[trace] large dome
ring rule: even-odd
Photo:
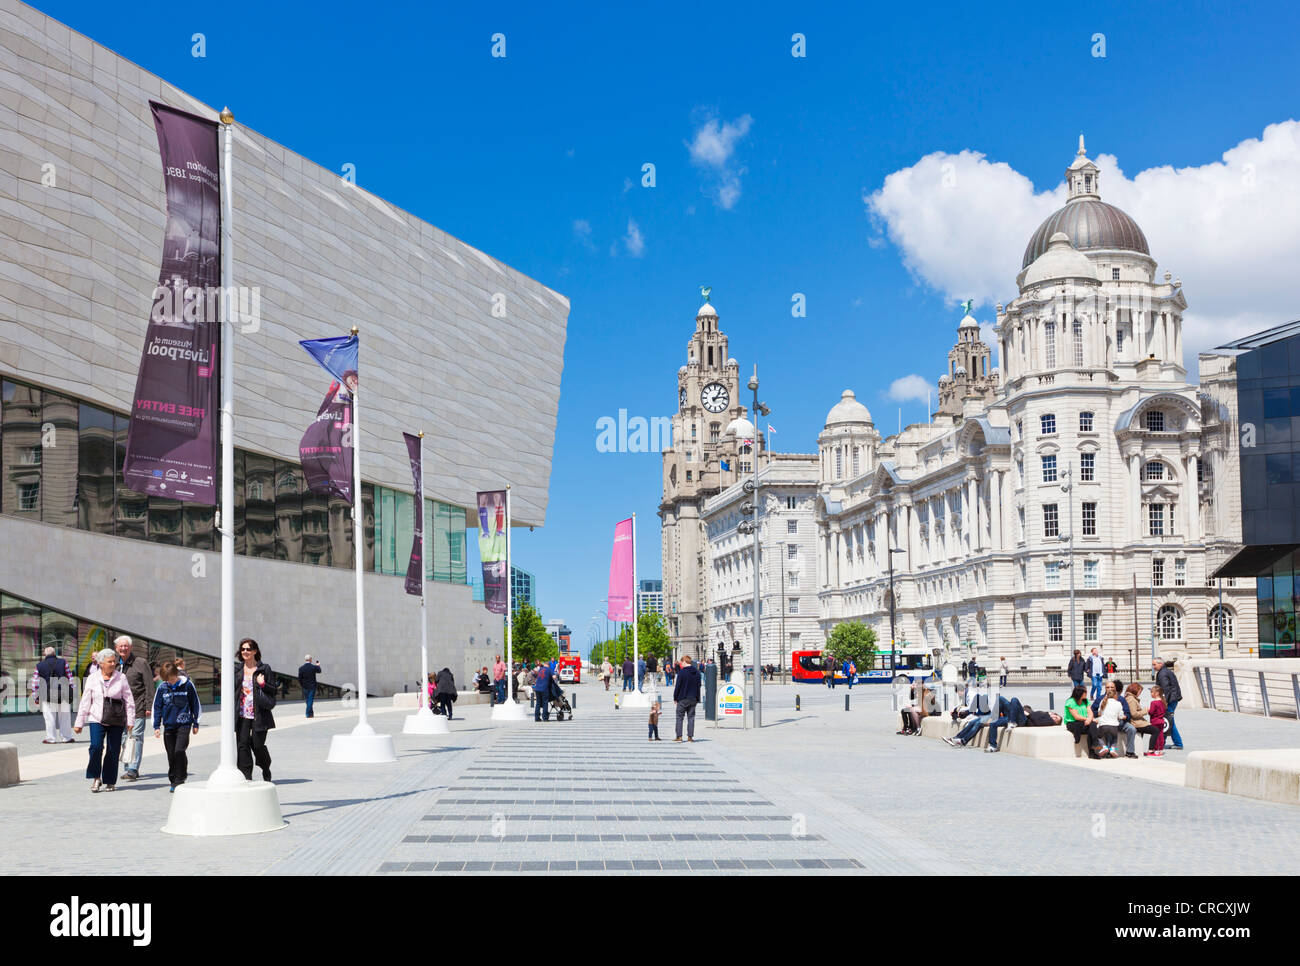
[[[1051,237],[1058,232],[1065,233],[1074,249],[1081,251],[1115,249],[1150,255],[1145,235],[1135,221],[1121,209],[1092,197],[1079,197],[1073,199],[1043,222],[1031,237],[1022,262],[1022,269],[1030,265],[1047,251]]]
[[[825,423],[826,427],[841,424],[871,424],[872,420],[867,407],[856,400],[853,390],[846,389],[842,393],[841,399],[829,412]]]

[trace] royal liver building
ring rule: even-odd
[[[897,637],[910,643],[1006,658],[1015,666],[1058,666],[1074,648],[1100,646],[1127,667],[1131,651],[1144,660],[1155,642],[1162,652],[1217,653],[1221,629],[1228,655],[1256,646],[1254,591],[1250,581],[1214,583],[1208,577],[1240,536],[1233,359],[1202,354],[1199,386],[1189,384],[1183,364],[1182,317],[1187,305],[1180,281],[1158,271],[1142,231],[1129,215],[1101,200],[1098,168],[1086,155],[1081,137],[1077,156],[1066,172],[1069,199],[1031,235],[1017,280],[1019,296],[996,310],[999,371],[973,317],[963,318],[939,388],[940,405],[931,423],[909,426],[896,436],[881,438],[866,407],[847,394],[832,410],[819,440],[819,605],[823,633],[842,620],[864,620],[889,640],[889,561],[893,557]]]

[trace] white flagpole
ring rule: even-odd
[[[507,592],[506,611],[507,664],[513,666],[512,636],[513,610],[512,552],[511,543],[511,485],[507,483],[505,501],[506,563],[504,577]]]
[[[425,569],[428,564],[428,536],[430,521],[425,505],[424,431],[420,431],[419,436],[420,491],[416,496],[422,521],[421,538],[421,593],[420,604],[421,626],[421,673],[417,714],[406,717],[403,730],[404,734],[448,734],[450,729],[445,717],[433,714],[429,702],[428,689],[427,588]]]
[[[427,686],[428,674],[427,601],[427,582],[425,570],[429,562],[427,540],[430,521],[427,517],[427,509],[425,501],[424,431],[419,432],[420,445],[419,450],[421,487],[417,496],[422,523],[421,544],[421,651],[420,708],[431,713],[428,703],[428,690]]]
[[[648,707],[650,703],[642,690],[642,684],[640,674],[639,644],[638,633],[638,594],[636,562],[636,516],[635,511],[632,515],[632,586],[631,590],[633,606],[632,621],[633,641],[634,645],[633,666],[636,677],[636,687],[623,701],[624,707]]]
[[[218,524],[221,553],[220,665],[220,764],[205,781],[183,783],[174,789],[164,833],[197,836],[247,834],[271,831],[285,827],[275,786],[271,782],[246,780],[235,764],[236,662],[233,615],[234,539],[235,515],[234,487],[233,368],[233,195],[232,191],[233,113],[226,107],[221,113],[220,197],[221,201],[221,333],[219,353],[220,376],[221,488]]]
[[[353,502],[355,584],[357,624],[357,656],[358,722],[350,734],[333,736],[327,761],[334,763],[378,763],[397,762],[391,735],[378,735],[368,722],[364,600],[364,506],[362,486],[359,383],[360,377],[360,351],[358,337],[357,357],[358,387],[352,390]],[[358,336],[359,329],[354,325],[350,331],[354,337]]]
[[[354,735],[374,735],[374,729],[368,725],[367,708],[367,687],[364,609],[364,507],[360,465],[361,459],[360,404],[358,386],[352,393],[353,475],[353,504],[355,583],[357,628],[358,694],[358,723],[353,732]],[[360,353],[358,337],[357,357],[358,385],[360,366]],[[353,326],[350,333],[354,336],[358,336],[358,327]]]
[[[220,657],[221,676],[219,693],[223,696],[220,709],[221,746],[218,768],[208,777],[212,784],[231,784],[244,779],[235,766],[235,712],[237,701],[223,699],[235,694],[235,665],[236,659],[233,619],[233,589],[235,509],[234,482],[233,353],[234,329],[230,299],[222,298],[222,307],[220,360],[221,372],[221,397],[220,419],[222,454],[221,504],[220,508],[221,574]],[[227,291],[233,291],[232,192],[233,116],[229,122],[223,117],[222,133],[221,236],[221,280]]]
[[[507,483],[505,497],[505,519],[506,557],[504,577],[507,595],[505,620],[507,644],[507,696],[504,702],[493,707],[492,720],[519,721],[526,719],[522,707],[514,698],[515,673],[513,663],[513,637],[512,633],[513,613],[513,596],[511,534],[511,485]]]

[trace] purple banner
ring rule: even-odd
[[[353,469],[353,451],[351,435],[351,396],[340,391],[339,382],[332,382],[316,418],[301,439],[299,453],[308,489],[314,493],[336,496],[352,505]]]
[[[422,479],[422,438],[403,432],[413,475],[416,507],[415,511],[413,543],[405,583],[406,593],[418,596],[423,596],[423,563],[422,558],[423,546],[424,506]]]
[[[153,300],[132,407],[124,466],[124,484],[141,493],[214,506],[216,501],[217,421],[219,400],[220,262],[220,195],[217,124],[156,103],[151,103],[164,171],[167,216],[159,280]]]
[[[492,491],[481,491],[477,493],[480,526],[479,539],[480,558],[482,562],[485,606],[492,613],[504,615],[507,609],[508,576],[506,572],[507,567],[505,506],[506,490]]]

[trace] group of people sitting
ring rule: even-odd
[[[1075,687],[1065,705],[1065,726],[1074,735],[1076,743],[1085,740],[1090,758],[1137,758],[1136,739],[1138,734],[1149,735],[1147,757],[1163,757],[1166,705],[1162,688],[1158,684],[1151,687],[1151,699],[1147,707],[1143,707],[1141,701],[1142,686],[1135,682],[1123,687],[1122,682],[1113,679],[1106,682],[1102,694],[1089,705],[1087,701],[1087,689],[1081,685]],[[1125,751],[1118,750],[1122,738]]]
[[[957,748],[972,744],[986,725],[990,729],[986,751],[997,753],[999,729],[1010,731],[1018,727],[1045,727],[1062,724],[1062,716],[1053,711],[1040,711],[1023,704],[1018,698],[997,697],[997,714],[993,713],[987,689],[968,686],[963,703],[951,712],[953,721],[966,722],[956,736],[943,739]],[[903,728],[897,733],[901,735],[916,735],[921,733],[921,722],[924,717],[942,714],[934,698],[933,689],[920,686],[919,701],[916,686],[912,689],[913,704],[901,710]]]
[[[970,746],[985,726],[989,729],[986,752],[998,752],[998,731],[1024,727],[1049,727],[1064,723],[1077,742],[1085,741],[1090,758],[1138,758],[1135,747],[1137,734],[1149,735],[1147,757],[1163,757],[1166,708],[1161,687],[1152,685],[1150,703],[1144,708],[1141,702],[1142,686],[1133,682],[1125,688],[1119,680],[1106,681],[1104,692],[1089,706],[1086,687],[1076,686],[1064,708],[1064,715],[1051,711],[1034,710],[1016,698],[997,695],[997,714],[993,713],[987,689],[968,686],[962,704],[951,712],[952,720],[965,722],[957,734],[943,739],[954,747]],[[920,735],[922,718],[941,714],[934,689],[918,683],[912,687],[912,703],[901,710],[902,727],[897,735]],[[1119,751],[1121,738],[1124,742],[1125,751]]]

